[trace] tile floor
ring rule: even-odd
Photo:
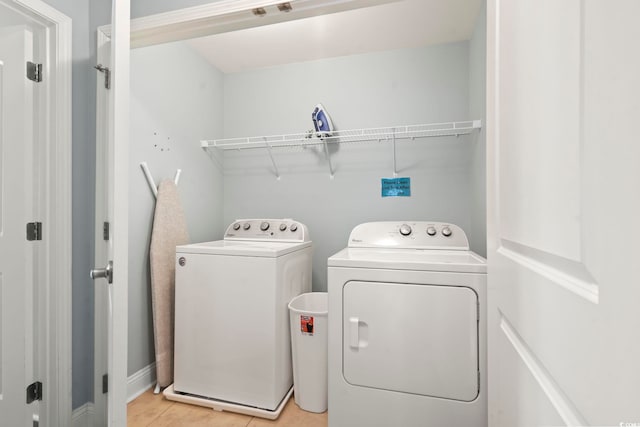
[[[229,412],[218,412],[207,408],[170,401],[165,399],[162,394],[154,395],[152,390],[149,390],[128,404],[127,426],[132,427],[142,427],[151,426],[156,427],[173,426],[239,427],[266,427],[270,426],[287,427],[326,427],[328,423],[327,418],[327,412],[320,414],[307,412],[300,409],[291,398],[278,419],[273,421]]]

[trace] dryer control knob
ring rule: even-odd
[[[452,230],[448,227],[444,227],[442,230],[442,235],[446,237],[450,237],[452,234]]]
[[[251,226],[251,224],[249,223],[244,223],[243,228],[245,230],[249,230]]]
[[[404,236],[407,236],[411,234],[412,232],[412,230],[410,226],[406,224],[402,224],[399,229],[400,234]]]
[[[437,231],[435,227],[431,226],[427,228],[426,233],[430,236],[435,236],[437,233]]]
[[[287,228],[287,224],[283,223],[281,225],[280,223],[279,230],[281,231],[285,231]]]
[[[294,223],[289,227],[291,232],[293,232],[297,231],[298,227],[297,224]]]
[[[241,226],[240,223],[234,223],[233,225],[233,229],[237,231],[238,230],[239,230]]]
[[[265,221],[266,222],[262,222],[260,226],[261,231],[267,231],[269,229],[270,225],[269,223]]]

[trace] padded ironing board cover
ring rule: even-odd
[[[159,185],[151,239],[150,254],[151,286],[157,382],[160,387],[168,387],[173,381],[174,312],[175,294],[175,249],[177,245],[187,244],[189,240],[184,213],[181,205],[177,188],[174,182],[170,180],[164,180]]]

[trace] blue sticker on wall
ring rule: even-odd
[[[401,178],[381,178],[381,197],[411,197],[411,191],[410,178],[406,177]]]

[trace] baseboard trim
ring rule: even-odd
[[[156,378],[155,362],[143,368],[127,378],[127,403],[129,403],[149,389],[155,386]],[[83,427],[92,426],[95,414],[93,402],[88,402],[72,411],[71,423],[72,427]]]
[[[127,404],[142,394],[150,388],[154,387],[156,382],[156,365],[155,362],[141,369],[127,378]]]
[[[72,415],[71,422],[72,427],[85,427],[93,425],[92,423],[94,415],[94,404],[91,402],[89,402],[72,411]]]

